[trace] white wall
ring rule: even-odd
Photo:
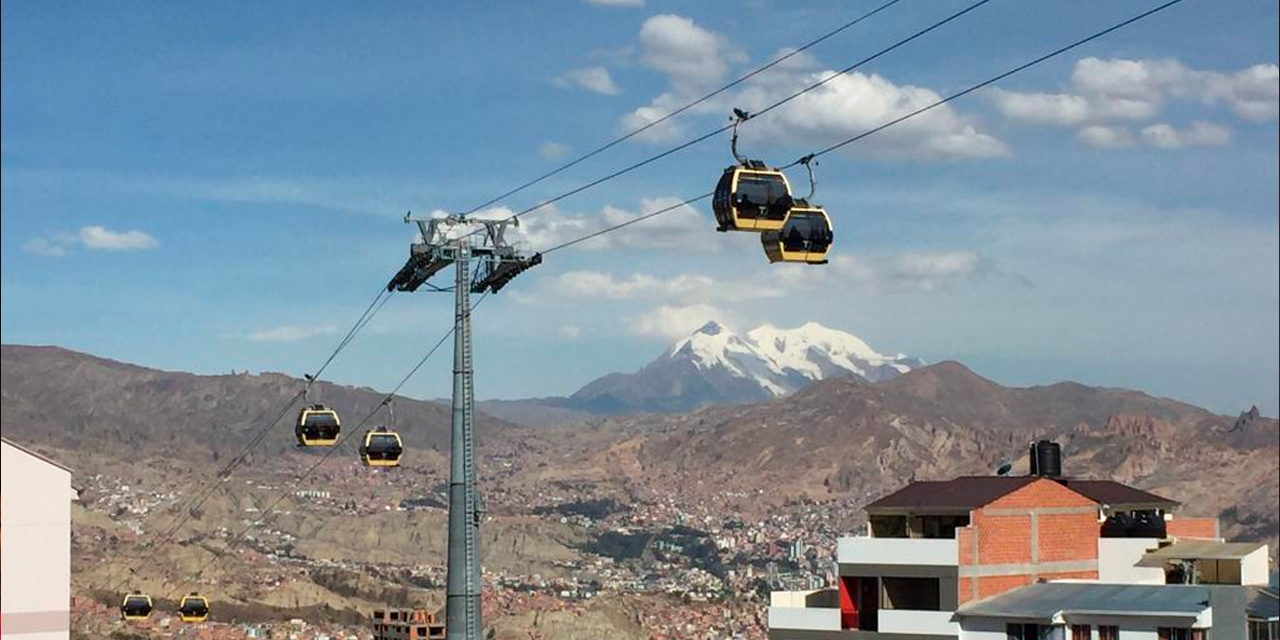
[[[5,489],[0,517],[0,526],[3,543],[0,549],[0,597],[3,609],[3,637],[18,640],[65,640],[69,637],[71,476],[68,472],[5,442],[0,453],[0,483]]]
[[[1266,545],[1241,559],[1241,585],[1256,585],[1263,586],[1267,585],[1269,580],[1268,569],[1269,547]]]
[[[1159,540],[1154,538],[1100,538],[1098,540],[1098,554],[1099,582],[1122,584],[1165,584],[1165,575],[1162,568],[1137,567],[1136,564],[1148,550],[1154,550],[1159,546]]]
[[[958,566],[958,542],[954,539],[842,537],[837,539],[837,562],[848,564],[905,565],[920,566]]]

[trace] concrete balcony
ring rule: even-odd
[[[842,564],[914,566],[954,567],[958,565],[958,545],[955,539],[900,538],[844,537],[837,540],[837,561]]]
[[[898,633],[955,638],[960,635],[960,625],[951,620],[955,612],[943,611],[928,611],[901,609],[881,609],[878,613],[878,632],[889,634]]]
[[[770,594],[770,606],[768,610],[768,625],[770,629],[787,630],[805,630],[838,631],[841,626],[838,605],[839,592],[835,589],[824,589],[807,591],[775,591]]]

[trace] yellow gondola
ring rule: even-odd
[[[153,609],[153,603],[150,596],[139,592],[128,593],[123,599],[120,609],[122,619],[126,621],[140,621],[148,619]]]
[[[197,623],[206,621],[208,619],[210,610],[208,598],[197,593],[193,592],[181,598],[180,606],[178,611],[181,621],[185,623]]]
[[[762,161],[748,160],[742,164],[728,167],[722,175],[714,193],[713,208],[717,222],[717,231],[763,231],[780,229],[792,204],[789,181],[781,171],[768,168]]]
[[[300,412],[295,430],[299,446],[333,446],[337,441],[340,434],[340,421],[338,413],[333,409],[321,404],[314,404],[304,407]]]
[[[780,229],[792,204],[791,186],[787,178],[780,170],[768,167],[763,161],[748,159],[739,154],[737,149],[738,127],[749,118],[749,114],[739,109],[734,109],[734,123],[730,149],[737,163],[725,169],[713,194],[713,209],[717,222],[717,230],[763,231]]]
[[[792,262],[812,264],[826,264],[828,251],[833,241],[833,231],[830,219],[825,210],[816,205],[811,205],[805,200],[797,200],[788,215],[782,228],[776,231],[766,231],[761,234],[761,242],[765,253],[771,263],[784,262]]]
[[[359,453],[363,464],[370,467],[399,467],[403,449],[402,441],[398,433],[388,430],[385,426],[376,430],[366,431]]]

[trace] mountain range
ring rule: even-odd
[[[901,354],[887,355],[878,352],[857,336],[812,322],[793,329],[783,329],[766,324],[739,335],[719,322],[712,321],[675,343],[638,371],[631,373],[612,373],[589,382],[568,398],[545,398],[526,401],[500,401],[481,404],[489,412],[517,422],[543,423],[594,415],[612,415],[647,412],[682,412],[706,405],[760,402],[788,395],[818,380],[852,376],[871,382],[886,381],[925,364],[921,360]]]

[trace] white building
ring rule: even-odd
[[[9,530],[8,544],[3,544],[0,553],[0,565],[8,568],[0,571],[2,610],[0,633],[5,640],[64,640],[69,639],[71,502],[75,497],[71,484],[71,470],[7,439],[2,439],[2,454],[0,458],[0,482],[9,489],[9,498],[4,500],[0,528]]]

